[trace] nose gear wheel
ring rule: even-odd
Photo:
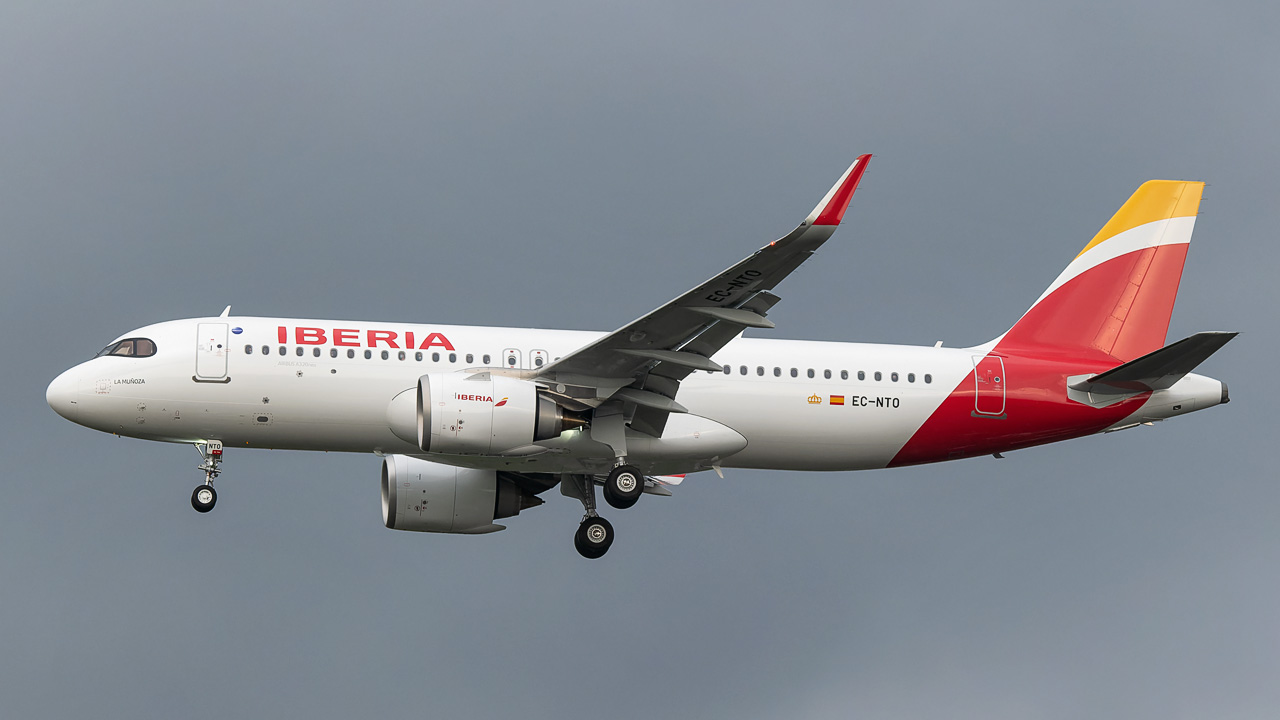
[[[206,513],[213,509],[216,503],[217,498],[217,494],[212,485],[201,485],[196,487],[191,496],[191,502],[192,506],[197,512]]]

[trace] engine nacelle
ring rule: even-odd
[[[504,526],[494,524],[494,520],[518,515],[521,510],[543,504],[541,499],[525,491],[510,480],[499,477],[496,471],[455,467],[401,455],[384,457],[381,474],[382,509],[385,526],[391,529],[424,532],[479,534],[503,530]]]
[[[417,444],[422,451],[434,453],[500,455],[506,451],[529,446],[533,442],[557,437],[565,428],[583,424],[572,417],[567,424],[563,410],[552,400],[539,394],[537,386],[524,380],[485,373],[470,376],[460,373],[423,375],[419,380],[417,396]]]

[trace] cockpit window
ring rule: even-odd
[[[149,357],[156,354],[156,347],[152,340],[144,338],[129,338],[110,344],[94,357],[108,356]]]

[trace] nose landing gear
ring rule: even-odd
[[[204,471],[206,478],[204,483],[196,487],[191,496],[191,505],[197,512],[206,513],[212,510],[216,503],[217,494],[213,487],[213,481],[221,472],[220,468],[223,454],[223,446],[221,441],[209,441],[196,443],[195,447],[202,457],[202,463],[197,469]]]

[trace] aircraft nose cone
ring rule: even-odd
[[[78,379],[78,371],[74,368],[64,372],[55,378],[49,385],[46,392],[46,401],[53,410],[66,419],[74,421],[77,409]]]

